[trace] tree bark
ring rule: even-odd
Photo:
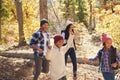
[[[2,52],[0,55],[1,56],[11,58],[18,58],[29,59],[33,60],[34,58],[34,54],[32,53],[22,53],[14,52],[16,53],[12,52],[14,53],[10,52]],[[98,66],[99,64],[99,62],[97,61],[91,63],[89,62],[84,62],[81,57],[77,57],[77,59],[76,57],[77,63],[82,64],[88,64]],[[70,56],[68,59],[68,63],[72,62],[71,61]],[[119,67],[120,69],[120,63],[118,63]]]
[[[40,14],[40,20],[44,18],[48,19],[48,13],[47,4],[47,0],[39,0],[39,4]]]
[[[22,1],[20,0],[15,0],[16,8],[17,17],[19,28],[19,46],[22,46],[26,45],[25,37],[24,36],[23,23],[23,18],[22,5]]]
[[[66,0],[65,3],[65,17],[67,22],[69,15],[69,10],[68,12],[69,8],[68,10],[69,6],[69,0]]]
[[[92,3],[90,1],[90,12],[89,25],[89,32],[91,35],[92,31]]]
[[[1,35],[2,33],[1,24],[2,26],[1,19],[0,17],[0,41],[2,40],[1,36],[2,37]]]
[[[0,54],[0,56],[11,58],[17,58],[30,59],[34,59],[34,57],[33,53],[17,53],[19,52],[14,53],[8,52],[4,52]],[[82,60],[82,58],[78,57],[77,59],[77,63],[81,64],[85,64],[98,65],[98,62],[90,63],[89,62],[87,63]],[[71,60],[72,59],[68,58],[68,63],[72,62],[71,61]]]
[[[73,0],[72,3],[72,11],[71,15],[73,15],[71,17],[75,23],[76,16],[75,13],[75,0]]]

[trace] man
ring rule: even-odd
[[[48,47],[50,49],[51,48],[49,44],[50,44],[49,41],[50,41],[49,38],[49,34],[47,33],[48,25],[48,21],[46,19],[42,19],[40,23],[40,28],[37,32],[33,33],[32,37],[30,41],[30,47],[33,49],[34,53],[35,68],[34,75],[34,79],[32,80],[37,80],[41,72],[46,73],[50,72],[49,71],[49,62],[45,57],[47,50]]]

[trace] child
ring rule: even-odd
[[[99,51],[96,57],[92,59],[83,58],[83,61],[88,62],[88,61],[92,62],[98,60],[99,60],[99,70],[101,71],[104,78],[104,80],[115,80],[115,77],[114,70],[118,68],[118,62],[120,62],[120,52],[119,54],[115,47],[112,46],[112,37],[104,33],[102,35],[102,40],[103,48],[100,50]]]
[[[69,49],[69,44],[72,42],[70,41],[74,36],[74,35],[69,38],[68,40],[68,44],[66,46],[62,46],[64,42],[63,37],[60,35],[56,35],[54,38],[54,45],[50,51],[50,72],[51,80],[67,80],[66,77],[66,72],[65,61],[64,56],[68,49]]]
[[[72,62],[73,68],[73,80],[77,80],[77,67],[76,54],[75,52],[76,48],[75,43],[75,39],[71,39],[72,42],[70,47],[68,51],[66,52],[65,57],[65,64],[67,65],[68,56],[70,56]],[[75,34],[74,31],[74,26],[72,22],[68,20],[66,23],[66,28],[62,33],[62,35],[64,39],[64,45],[68,43],[66,42],[70,36],[71,35]]]

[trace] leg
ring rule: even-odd
[[[70,48],[65,54],[65,65],[67,65],[67,61],[70,50]]]
[[[72,63],[73,67],[73,75],[75,79],[77,76],[77,65],[76,56],[74,48],[70,48],[70,54],[69,52]]]
[[[42,69],[43,74],[44,73],[48,73],[49,71],[49,61],[44,58],[43,57]]]
[[[41,72],[42,64],[42,58],[38,57],[40,56],[34,55],[35,66],[34,73],[34,79],[32,80],[37,80]]]
[[[114,73],[104,72],[102,74],[105,80],[115,80],[115,76]]]

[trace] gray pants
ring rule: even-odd
[[[44,58],[40,58],[39,56],[35,55],[34,56],[35,65],[34,74],[34,79],[32,80],[38,80],[38,78],[41,72],[46,73],[50,72],[49,71],[49,61]]]

